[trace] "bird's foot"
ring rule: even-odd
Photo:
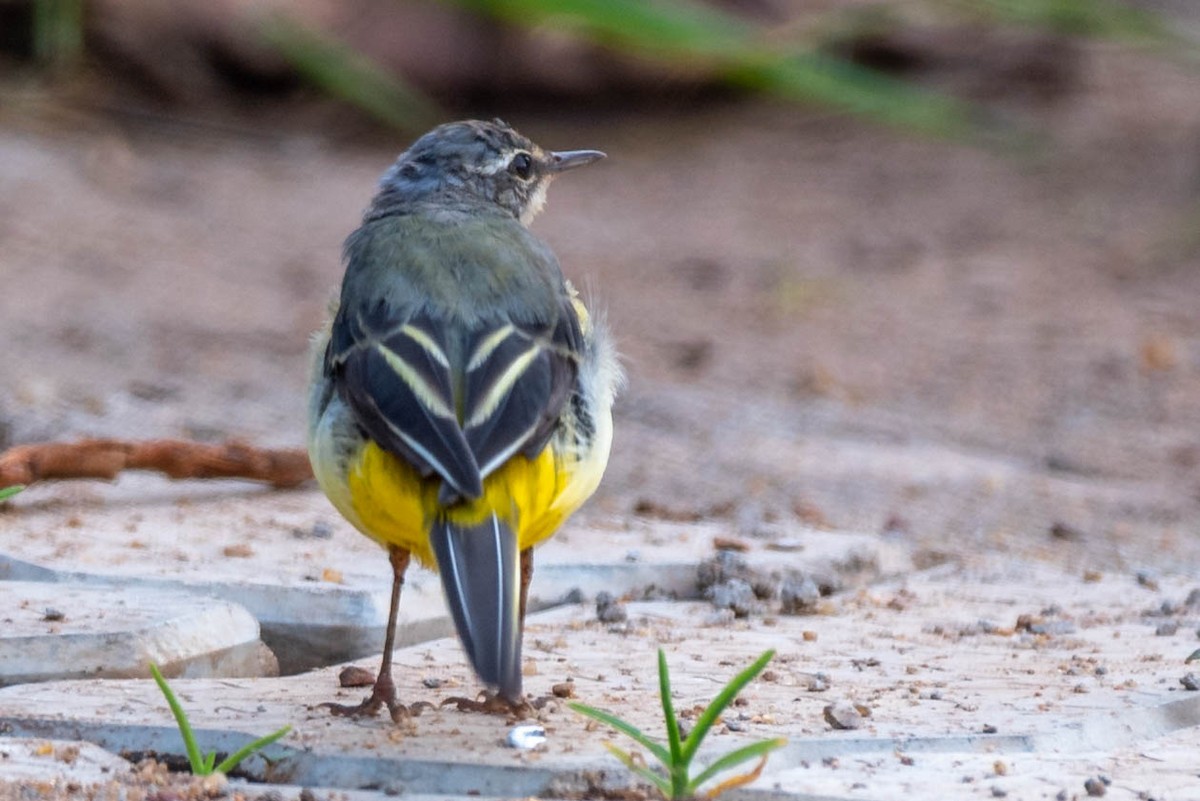
[[[373,694],[357,705],[346,705],[329,702],[321,704],[321,708],[327,708],[335,716],[355,718],[375,717],[385,706],[388,710],[389,715],[393,722],[399,723],[418,716],[427,708],[433,709],[432,703],[421,701],[415,702],[409,705],[402,704],[395,699],[384,699]]]
[[[517,701],[513,701],[498,694],[487,692],[482,692],[474,699],[463,697],[450,697],[441,702],[441,706],[454,705],[459,711],[501,715],[517,720],[525,719],[533,716],[534,710],[528,701],[523,698]]]

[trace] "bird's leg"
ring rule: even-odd
[[[522,698],[514,700],[489,692],[483,694],[481,698],[471,699],[460,697],[447,698],[443,705],[454,704],[458,710],[503,715],[522,720],[532,715],[533,710],[529,702]],[[520,635],[523,640],[529,586],[533,575],[533,548],[529,547],[520,553],[520,594],[519,609]]]
[[[529,547],[522,551],[520,555],[520,582],[521,580],[519,611],[520,631],[523,640],[525,619],[527,610],[528,592],[534,571],[533,548]]]
[[[394,645],[400,595],[404,582],[404,577],[410,561],[410,551],[390,545],[389,558],[393,572],[393,579],[388,620],[381,665],[370,696],[358,705],[345,705],[329,703],[321,705],[329,708],[334,715],[353,717],[375,716],[385,705],[394,721],[410,713],[408,708],[398,703],[392,673],[392,654]]]

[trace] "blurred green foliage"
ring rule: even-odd
[[[262,23],[261,34],[297,71],[304,78],[328,94],[351,104],[383,124],[411,133],[420,132],[434,124],[443,116],[433,101],[369,59],[327,34],[304,26],[282,15],[273,15]]]
[[[1115,40],[1199,61],[1200,47],[1176,34],[1160,16],[1117,0],[915,0],[902,4],[883,2],[822,10],[783,26],[752,21],[699,0],[441,0],[446,3],[515,27],[562,31],[616,51],[633,54],[665,67],[791,102],[813,103],[922,134],[957,139],[996,139],[997,120],[968,103],[830,55],[830,45],[865,33],[880,34],[912,25],[954,24],[965,20],[988,25],[1023,25],[1058,34]],[[434,102],[399,77],[325,32],[308,28],[280,14],[264,21],[260,34],[313,86],[360,109],[383,124],[410,132],[420,131],[444,116]],[[84,0],[33,0],[33,51],[40,62],[57,67],[78,63],[83,48]]]
[[[68,68],[78,63],[83,53],[84,43],[84,0],[35,0],[33,7],[32,34],[33,55],[40,63],[55,69]]]

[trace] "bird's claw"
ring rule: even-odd
[[[531,717],[534,711],[530,704],[524,699],[513,701],[500,695],[484,692],[474,699],[463,697],[450,697],[441,702],[441,706],[454,705],[457,710],[464,712],[472,712],[496,715],[502,715],[519,720]]]
[[[420,701],[405,705],[393,699],[385,699],[372,695],[359,704],[355,705],[346,705],[329,702],[320,704],[320,708],[328,708],[333,715],[341,717],[358,718],[375,717],[386,706],[392,721],[398,723],[420,715],[427,708],[433,709],[433,705],[428,702]]]

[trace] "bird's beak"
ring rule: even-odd
[[[559,173],[589,164],[605,157],[605,153],[595,150],[576,150],[552,152],[548,154],[547,171],[553,173]]]

